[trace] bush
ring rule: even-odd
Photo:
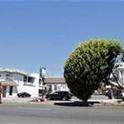
[[[80,99],[84,100],[82,101],[86,101],[90,98],[94,91],[98,89],[100,85],[101,81],[102,82],[108,81],[108,78],[111,73],[114,66],[115,61],[117,57],[122,51],[122,49],[119,43],[120,42],[118,42],[114,40],[96,39],[92,40],[86,41],[80,43],[78,47],[72,52],[67,60],[66,60],[64,68],[64,74],[65,80],[71,92]]]

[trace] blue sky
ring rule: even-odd
[[[15,68],[29,72],[38,72],[40,67],[42,66],[46,67],[47,71],[47,75],[52,76],[63,76],[63,68],[65,60],[69,54],[75,47],[80,41],[86,40],[92,38],[97,38],[118,39],[123,45],[124,39],[124,2],[68,2],[52,2],[46,1],[48,2],[0,2],[0,67]]]

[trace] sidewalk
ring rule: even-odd
[[[42,104],[40,103],[45,104],[49,104],[53,105],[55,101],[44,101],[40,102],[42,101],[33,102],[33,100],[38,99],[35,97],[31,98],[33,97],[28,98],[24,98],[12,97],[5,97],[7,98],[2,98],[2,104],[11,104],[16,103],[14,104],[18,103],[16,104],[20,103],[25,104],[30,104],[28,103],[33,104]]]
[[[27,104],[25,103],[29,104],[27,103],[36,104],[42,104],[40,103],[45,104],[55,105],[53,104],[55,103],[71,103],[78,102],[82,102],[82,101],[78,99],[75,97],[74,97],[69,101],[41,101],[43,102],[39,101],[35,102],[30,102],[34,99],[36,98],[24,98],[12,97],[8,97],[6,98],[2,98],[2,102],[3,104],[5,103],[9,104],[8,103],[12,104],[10,103],[22,103]],[[88,100],[89,103],[94,103],[94,105],[98,105],[109,106],[115,106],[113,105],[118,106],[124,106],[124,101],[122,101],[118,99],[113,99],[111,100],[104,96],[92,96],[91,99]]]
[[[34,98],[25,98],[11,97],[5,97],[7,98],[2,98],[2,103],[28,103]]]

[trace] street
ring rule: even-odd
[[[124,108],[122,107],[103,106],[98,106],[86,107],[80,106],[75,107],[69,106],[62,106],[43,104],[30,104],[32,103],[27,104],[19,103],[21,104],[12,103],[10,104],[1,104],[0,107],[0,124],[123,124],[124,122]]]

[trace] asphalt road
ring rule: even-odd
[[[6,104],[2,104],[1,106],[0,104],[0,124],[124,124],[124,108],[122,107],[110,107],[100,106],[86,107],[80,106],[75,107],[69,106],[60,106],[41,104],[9,104],[11,105]]]

